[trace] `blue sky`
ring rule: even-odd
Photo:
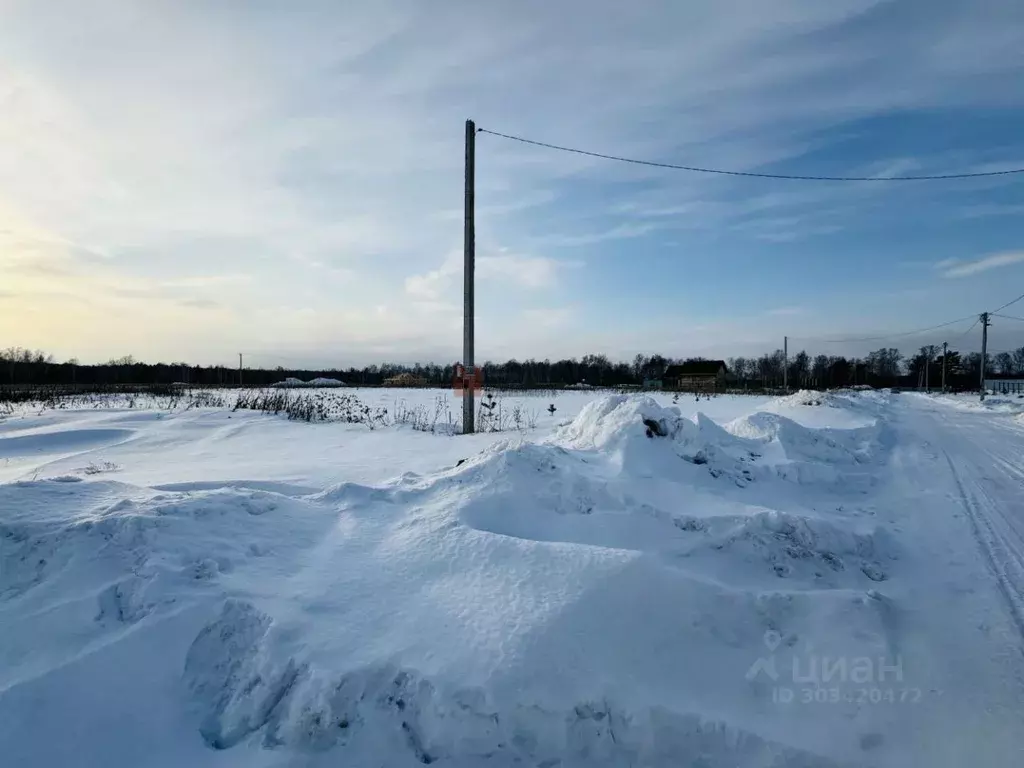
[[[230,364],[240,350],[255,364],[345,365],[380,360],[455,360],[461,348],[462,122],[558,144],[670,163],[797,174],[899,175],[1024,168],[1024,4],[1010,0],[615,2],[300,2],[0,2],[0,338],[87,361],[117,356]],[[599,352],[626,359],[637,352],[726,356],[770,351],[787,334],[808,351],[860,353],[885,344],[823,341],[897,333],[994,308],[1024,291],[1024,175],[963,181],[841,184],[715,177],[612,163],[478,136],[478,358],[557,357]],[[980,339],[967,323],[890,343],[906,348],[947,340],[975,350]],[[1024,345],[1024,322],[995,320],[992,349]]]

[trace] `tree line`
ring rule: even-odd
[[[94,388],[134,385],[186,385],[206,387],[266,387],[290,377],[307,380],[319,377],[336,378],[352,386],[378,386],[398,374],[409,373],[425,386],[451,386],[455,365],[380,363],[360,368],[246,368],[242,371],[224,366],[194,366],[184,362],[144,363],[127,356],[98,364],[82,364],[74,359],[58,363],[46,352],[12,347],[0,351],[0,382],[10,386],[54,386]],[[908,357],[895,348],[881,348],[861,358],[821,354],[814,356],[800,350],[788,358],[781,349],[756,357],[733,357],[726,360],[728,386],[741,389],[780,388],[787,377],[790,388],[831,388],[865,384],[873,386],[940,386],[943,360],[941,348],[927,345]],[[484,363],[484,384],[496,387],[519,388],[561,387],[582,384],[597,387],[638,387],[660,381],[668,364],[698,361],[705,358],[672,359],[661,355],[636,355],[630,362],[610,360],[606,355],[592,355],[555,361],[531,359]],[[954,390],[978,387],[981,365],[981,353],[949,350],[946,356],[946,385]],[[1012,352],[1002,352],[986,357],[986,372],[994,377],[1024,377],[1024,346]]]
[[[791,356],[788,362],[788,385],[797,388],[830,388],[865,384],[877,387],[903,386],[910,387],[939,387],[942,381],[943,359],[942,347],[934,345],[919,347],[916,353],[906,357],[898,348],[880,348],[859,359],[820,354],[812,357],[802,350]],[[757,358],[734,357],[729,360],[730,380],[774,388],[782,385],[785,378],[783,372],[787,369],[785,353],[780,349]],[[945,353],[946,386],[953,389],[973,389],[979,387],[982,361],[981,352],[963,353],[950,349]],[[986,355],[985,362],[986,377],[999,378],[1024,377],[1024,346],[1014,351]]]

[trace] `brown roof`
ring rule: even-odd
[[[665,377],[671,377],[701,375],[716,376],[721,368],[726,368],[724,361],[718,360],[707,360],[703,361],[693,361],[677,364],[672,364],[667,367],[664,374]]]

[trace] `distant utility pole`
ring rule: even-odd
[[[985,398],[985,370],[987,354],[987,330],[990,324],[988,311],[981,314],[982,329],[982,346],[980,368],[980,401],[983,402]]]
[[[930,392],[929,381],[929,376],[930,360],[931,348],[930,346],[925,349],[924,381],[924,387],[926,392]]]
[[[947,357],[948,343],[943,341],[943,357],[942,361],[941,384],[942,393],[946,391],[946,377]]]
[[[784,386],[784,390],[788,392],[788,336],[784,336],[784,366],[783,370]]]
[[[474,405],[476,374],[474,363],[474,295],[475,259],[475,123],[468,119],[465,124],[465,185],[464,208],[464,319],[463,364],[467,379],[463,381],[463,434],[472,434],[475,430]]]
[[[239,353],[239,385],[241,388],[243,381],[243,353]]]

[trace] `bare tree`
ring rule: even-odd
[[[731,378],[737,381],[742,381],[746,380],[748,373],[748,360],[744,357],[734,357],[727,360],[727,365]]]
[[[993,359],[996,370],[999,374],[1006,375],[1011,375],[1015,373],[1015,367],[1013,354],[1009,352],[1000,352],[995,355]]]
[[[789,370],[790,383],[801,387],[806,385],[807,381],[810,376],[810,359],[808,355],[805,351],[801,350],[792,359]]]
[[[811,373],[813,379],[818,387],[824,387],[828,386],[829,360],[828,356],[822,354],[815,357],[812,364]]]
[[[1024,374],[1024,347],[1020,347],[1013,352],[1014,368],[1014,374],[1021,375],[1019,374]]]

